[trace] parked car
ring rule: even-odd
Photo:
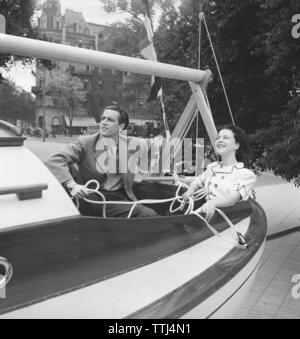
[[[27,127],[24,132],[25,134],[29,136],[33,136],[34,130],[35,129],[31,127]]]
[[[43,129],[39,128],[35,128],[33,131],[33,136],[37,137],[41,137],[39,138],[43,137]],[[45,130],[45,137],[48,138],[49,134],[47,130]]]

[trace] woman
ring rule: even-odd
[[[208,165],[207,170],[194,181],[192,183],[184,196],[186,200],[193,195],[196,191],[201,190],[206,193],[206,203],[201,206],[197,211],[206,215],[206,219],[210,220],[213,216],[216,208],[227,207],[235,205],[238,201],[244,201],[248,200],[253,187],[256,181],[256,177],[254,173],[245,167],[243,161],[247,158],[249,151],[246,134],[243,130],[234,126],[230,125],[221,129],[218,135],[215,143],[215,147],[217,154],[221,158],[221,162],[214,162]]]

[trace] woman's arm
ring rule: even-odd
[[[237,202],[241,200],[241,194],[237,191],[233,192],[231,192],[231,193],[224,197],[215,198],[210,200],[209,200],[199,208],[196,212],[199,213],[204,213],[207,220],[211,219],[215,213],[215,209],[218,208],[234,206]]]

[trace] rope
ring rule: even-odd
[[[129,213],[128,218],[130,218],[135,207],[139,204],[153,204],[166,203],[170,202],[173,203],[172,207],[176,201],[180,202],[181,206],[179,207],[183,208],[185,204],[184,200],[179,194],[180,190],[184,187],[189,187],[183,183],[181,183],[177,190],[175,198],[163,199],[147,199],[136,201],[106,201],[105,197],[102,193],[98,191],[100,187],[99,183],[95,180],[91,180],[84,185],[88,188],[92,184],[96,184],[96,188],[90,190],[94,193],[101,197],[102,201],[88,200],[90,199],[84,198],[83,200],[89,203],[97,205],[104,205],[103,212],[103,217],[106,217],[106,210],[105,208],[107,204],[114,205],[133,205]],[[185,215],[189,213],[189,211],[193,210],[194,206],[194,201],[195,200],[191,199],[188,206],[187,210],[185,213]],[[79,203],[78,200],[73,198],[76,202],[76,206],[79,207]]]
[[[164,199],[147,199],[136,201],[107,201],[104,195],[99,191],[100,185],[97,180],[92,180],[88,182],[84,185],[88,188],[90,185],[95,184],[96,188],[90,190],[94,193],[101,197],[102,201],[97,201],[91,200],[84,198],[83,200],[89,203],[99,205],[104,205],[103,210],[103,217],[106,217],[106,205],[109,204],[128,205],[132,205],[129,213],[127,218],[131,219],[135,207],[139,204],[151,204],[166,203],[171,202],[169,209],[170,213],[174,213],[185,208],[186,202],[180,194],[181,188],[188,188],[187,184],[181,183],[178,187],[174,198]],[[188,206],[184,214],[185,215],[193,215],[202,220],[212,233],[220,238],[224,241],[240,249],[246,249],[248,245],[245,240],[241,233],[236,230],[230,220],[222,210],[216,209],[216,210],[220,215],[227,223],[230,228],[234,230],[237,236],[238,240],[237,242],[231,240],[224,236],[218,232],[210,225],[206,219],[197,212],[198,210],[194,211],[194,203],[206,197],[206,193],[199,190],[194,193],[193,197],[189,197]],[[180,203],[179,207],[174,209],[175,201]],[[77,199],[76,200],[77,207],[79,207],[79,203]]]
[[[227,104],[231,118],[232,122],[234,126],[236,125],[235,122],[231,108],[228,97],[227,93],[223,79],[219,65],[218,61],[213,45],[211,37],[209,31],[208,26],[206,21],[205,16],[203,16],[203,20],[206,30],[209,40],[210,44],[213,54],[218,72],[221,82]]]
[[[240,249],[244,249],[243,250],[247,249],[247,244],[244,239],[243,236],[232,227],[232,224],[229,219],[225,216],[226,217],[225,221],[228,223],[229,227],[234,229],[237,234],[238,240],[239,241],[233,241],[230,239],[226,237],[214,229],[208,222],[205,218],[195,211],[194,211],[190,213],[190,214],[194,215],[203,221],[208,228],[213,234],[217,236],[225,242],[226,242]],[[216,211],[220,212],[220,211],[216,209]]]
[[[166,110],[165,112],[165,107],[162,96],[160,96],[160,101],[163,114],[163,121],[166,135],[167,141],[169,141],[171,137],[171,135],[167,119]]]
[[[202,10],[202,3],[200,6],[199,24],[199,37],[198,54],[198,68],[200,71],[201,67],[201,46],[202,42],[201,44],[202,32],[202,21],[204,17]]]

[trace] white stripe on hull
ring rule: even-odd
[[[223,287],[203,302],[203,303],[184,315],[183,319],[198,319],[209,318],[213,319],[234,318],[242,302],[247,295],[258,271],[264,246],[263,245],[252,259],[245,267],[245,268],[236,275]]]

